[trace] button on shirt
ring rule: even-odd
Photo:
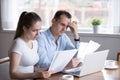
[[[41,68],[48,68],[50,66],[53,56],[54,58],[55,52],[56,51],[60,51],[64,50],[77,49],[79,46],[79,41],[76,41],[74,46],[73,44],[67,35],[64,33],[60,36],[59,37],[57,41],[57,45],[54,41],[55,41],[53,36],[50,30],[51,29],[49,29],[45,31],[40,33],[39,37],[37,38],[38,44],[38,54],[40,59],[38,63],[38,66]]]

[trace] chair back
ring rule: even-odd
[[[9,57],[5,57],[5,58],[0,59],[0,80],[10,80],[9,73]]]

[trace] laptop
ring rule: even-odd
[[[104,51],[99,51],[94,53],[88,54],[84,57],[84,59],[82,63],[83,64],[76,68],[66,69],[62,72],[65,73],[69,74],[79,77],[84,76],[92,73],[100,71],[104,68],[104,64],[106,59],[109,52],[109,50],[102,50]]]

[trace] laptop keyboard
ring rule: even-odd
[[[62,72],[64,73],[75,73],[79,71],[80,72],[81,67],[77,67],[75,68],[67,69]]]
[[[79,76],[81,71],[75,71],[77,72],[73,72],[69,73],[70,75]]]

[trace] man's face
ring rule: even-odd
[[[53,29],[54,31],[53,32],[57,35],[61,35],[65,32],[68,27],[68,25],[71,20],[71,19],[66,17],[65,15],[61,15],[60,18],[61,19],[55,20],[54,19],[53,23],[52,27],[55,27]]]

